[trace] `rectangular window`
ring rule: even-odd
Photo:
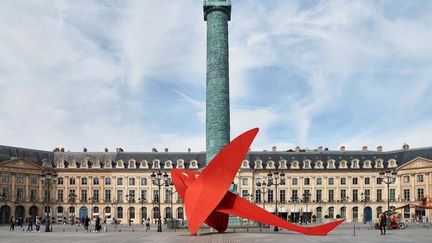
[[[2,190],[2,197],[7,200],[8,198],[9,200],[9,188],[8,187],[4,187]]]
[[[377,185],[383,184],[382,183],[383,178],[379,177],[377,177],[376,182]]]
[[[306,178],[308,177],[304,178],[304,185],[310,185],[310,178]]]
[[[248,186],[248,178],[242,178],[241,182],[242,180],[242,186]]]
[[[352,193],[353,195],[352,194],[353,202],[358,202],[358,190],[357,189],[353,189]]]
[[[24,183],[24,176],[22,175],[16,175],[16,183]]]
[[[328,178],[328,185],[334,185],[334,178]]]
[[[353,179],[352,177],[352,183],[353,185],[357,185],[358,183],[358,178],[354,177]]]
[[[296,190],[292,190],[292,194],[291,199],[292,202],[297,202],[298,200],[298,191]]]
[[[404,217],[405,219],[409,219],[410,217],[410,209],[409,205],[407,206],[405,206],[404,209]]]
[[[334,202],[334,190],[332,189],[331,188],[328,192],[328,201],[330,202]]]
[[[147,190],[141,190],[141,198],[142,202],[147,202]]]
[[[38,183],[38,177],[36,176],[31,176],[30,179],[30,183],[34,185],[37,185]]]
[[[406,175],[407,176],[403,176],[403,182],[405,183],[409,183],[410,181],[410,176]]]
[[[81,192],[81,202],[87,202],[88,196],[88,194],[86,189],[82,189]]]
[[[396,200],[395,193],[395,189],[390,189],[390,201],[395,202]]]
[[[341,200],[342,202],[346,202],[348,200],[346,192],[346,189],[341,189],[340,192]]]
[[[298,178],[292,178],[292,185],[298,185]]]
[[[417,188],[417,200],[420,201],[424,198],[424,189],[422,188]]]
[[[132,202],[132,203],[135,202],[135,190],[129,190],[129,193],[127,195],[127,199],[129,203]]]
[[[24,196],[24,189],[22,188],[17,188],[17,201],[21,202],[22,200],[23,202]]]
[[[382,189],[377,189],[377,202],[382,202],[383,201],[382,194]]]
[[[424,180],[423,175],[417,175],[416,178],[417,178],[417,182],[424,182]]]
[[[107,202],[111,202],[111,190],[105,190],[104,201]]]
[[[93,180],[93,185],[99,185],[99,178],[98,177],[94,177]]]
[[[58,177],[57,182],[58,185],[63,185],[64,181],[65,180],[61,177]]]
[[[322,178],[317,178],[316,181],[316,185],[322,185]]]
[[[310,202],[311,196],[310,190],[304,190],[303,196],[302,200],[303,198],[303,202],[308,203],[306,202]]]
[[[268,201],[269,203],[273,203],[273,190],[268,190]]]
[[[280,185],[286,185],[286,180],[283,176],[281,179],[280,177]]]
[[[247,199],[249,194],[248,191],[249,190],[242,190],[242,198]]]
[[[70,177],[72,178],[69,178],[69,184],[71,185],[75,185],[76,181],[74,177]]]
[[[108,177],[104,179],[105,183],[105,185],[111,185],[111,178]]]
[[[94,189],[93,192],[93,197],[94,201],[99,202],[99,190],[98,189]]]
[[[286,191],[284,190],[280,190],[279,193],[280,193],[280,197],[279,198],[281,199],[279,199],[281,203],[285,203],[286,199]]]
[[[322,190],[316,190],[316,202],[321,202],[322,200]]]
[[[370,184],[370,179],[371,178],[367,177],[365,179],[365,184],[368,185]]]
[[[340,179],[340,184],[342,185],[346,185],[346,179],[347,178],[343,177],[341,178]]]
[[[1,178],[2,183],[6,183],[5,184],[9,182],[9,175],[7,174],[3,174],[2,173]]]
[[[31,189],[30,192],[30,202],[31,202],[33,203],[37,201],[37,196],[38,198],[37,193],[37,189]]]
[[[123,185],[123,178],[117,178],[117,185]]]
[[[123,190],[117,190],[117,196],[116,194],[117,198],[118,203],[119,202],[123,202],[124,198],[123,194]]]
[[[262,203],[261,198],[261,190],[259,189],[257,189],[255,193],[255,203]]]
[[[404,189],[404,201],[410,201],[410,189]]]
[[[141,186],[146,186],[147,184],[147,178],[143,177],[139,180],[141,180]]]
[[[159,201],[159,191],[157,190],[153,190],[153,201],[154,203],[158,203]]]
[[[135,178],[129,178],[129,185],[131,186],[135,186]]]
[[[57,192],[57,201],[60,202],[64,202],[64,193],[63,189],[58,189]]]
[[[81,178],[81,184],[83,185],[87,185],[87,178],[83,177],[85,178]]]

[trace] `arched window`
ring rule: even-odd
[[[154,207],[153,210],[153,219],[155,219],[159,218],[159,208],[158,207]]]
[[[129,217],[130,219],[134,219],[135,217],[135,208],[134,207],[130,207],[129,210]]]
[[[168,208],[165,208],[165,217],[166,219],[170,219],[172,216],[172,211],[170,207],[166,207]]]
[[[117,218],[123,218],[123,207],[118,207],[117,210]]]
[[[144,223],[144,220],[148,218],[147,212],[147,208],[146,207],[142,207],[141,210],[141,215],[142,223]]]
[[[346,218],[346,207],[341,207],[340,212],[341,219],[342,218]]]
[[[352,210],[352,214],[353,222],[357,222],[358,220],[358,207],[354,207]]]
[[[177,219],[184,219],[184,216],[183,207],[179,207],[177,210]]]
[[[330,218],[334,218],[334,207],[329,207],[328,212],[329,219]]]

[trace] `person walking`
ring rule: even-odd
[[[98,233],[99,232],[101,228],[100,224],[100,220],[99,216],[96,216],[95,229]]]
[[[33,219],[34,218],[30,217],[28,219],[28,225],[27,232],[33,232]]]
[[[149,229],[150,231],[150,219],[149,218],[145,220],[147,221],[145,222],[146,226],[146,233]]]
[[[40,229],[41,221],[39,217],[40,216],[36,216],[35,224],[36,228],[36,232],[40,232]]]
[[[88,230],[90,220],[88,216],[84,219],[84,228],[87,232]]]
[[[382,215],[381,213],[380,220],[380,227],[381,235],[385,235],[386,234],[386,230],[387,218],[384,212]]]
[[[15,224],[13,216],[12,216],[10,220],[10,227],[9,231],[14,231],[14,228]]]

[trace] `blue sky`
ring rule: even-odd
[[[128,151],[151,151],[152,147],[174,151],[203,151],[205,147],[205,82],[206,24],[203,20],[202,1],[187,0],[177,1],[22,1],[3,2],[0,14],[0,144],[50,150],[55,147],[63,147],[67,150],[79,151],[85,146],[92,152],[121,147]],[[363,144],[374,150],[380,144],[387,150],[399,149],[405,141],[412,147],[432,146],[432,97],[430,93],[432,82],[432,1],[295,1],[277,0],[271,1],[233,0],[232,20],[229,24],[230,34],[230,85],[232,138],[253,127],[260,127],[261,131],[252,146],[253,150],[270,150],[273,144],[283,151],[298,146],[314,149],[320,146],[336,149],[343,145],[352,150],[360,150]]]

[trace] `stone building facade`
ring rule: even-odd
[[[406,145],[400,150],[384,152],[381,147],[376,151],[371,151],[364,148],[359,151],[348,151],[344,149],[333,151],[319,149],[312,151],[299,150],[279,151],[275,148],[271,151],[256,152],[252,151],[248,153],[235,179],[238,194],[274,213],[276,198],[278,203],[277,212],[281,217],[295,221],[304,220],[345,217],[348,222],[374,221],[380,213],[387,210],[387,199],[390,198],[390,207],[400,207],[409,203],[418,205],[423,197],[432,195],[432,147],[411,149]],[[158,199],[161,204],[161,218],[187,219],[182,203],[175,190],[163,185],[161,189],[152,183],[151,173],[160,171],[169,173],[172,168],[182,168],[198,170],[206,165],[205,152],[160,152],[138,153],[118,151],[114,152],[65,152],[58,150],[54,152],[41,151],[4,146],[0,146],[0,223],[6,223],[11,216],[24,218],[30,216],[41,215],[47,210],[45,197],[47,193],[41,182],[42,160],[50,160],[58,175],[57,182],[52,189],[50,206],[56,222],[77,222],[81,218],[98,216],[109,220],[116,218],[123,223],[130,221],[138,225],[145,218],[156,219],[159,212]],[[403,219],[410,221],[422,215],[432,216],[429,210],[406,207],[399,211]],[[275,185],[263,187],[262,182],[267,181],[268,173],[277,171],[285,174],[278,179],[277,196]],[[379,172],[383,170],[397,171],[395,182],[388,186],[380,179]]]

